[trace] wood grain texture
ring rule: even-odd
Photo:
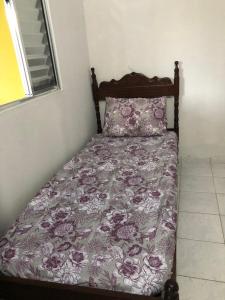
[[[120,300],[179,300],[178,285],[174,279],[171,279],[166,282],[163,294],[155,297],[151,296],[147,296],[137,295],[113,291],[94,288],[61,284],[25,279],[16,278],[3,276],[0,275],[0,299],[9,300],[41,300],[77,300]]]

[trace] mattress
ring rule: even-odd
[[[14,224],[0,240],[0,269],[5,275],[75,285],[88,286],[145,295],[152,295],[160,292],[166,280],[170,278],[175,247],[176,218],[177,170],[177,142],[176,135],[172,132],[168,132],[164,135],[159,137],[112,138],[96,135],[81,152],[70,160],[40,191],[32,200]]]

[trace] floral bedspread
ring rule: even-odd
[[[0,269],[4,274],[18,277],[103,288],[131,293],[148,295],[160,292],[166,280],[170,277],[175,246],[176,214],[176,196],[177,142],[175,133],[169,132],[160,137],[143,138],[110,138],[99,135],[95,136],[83,151],[77,155],[60,170],[52,180],[47,183],[30,203],[16,222],[0,240]]]

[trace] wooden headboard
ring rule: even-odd
[[[97,120],[97,125],[98,133],[102,133],[102,129],[99,102],[104,101],[106,97],[127,98],[152,98],[159,97],[163,96],[174,97],[174,128],[168,129],[176,132],[179,139],[179,62],[175,60],[174,81],[167,77],[161,78],[157,77],[149,78],[142,74],[138,73],[134,73],[128,74],[123,77],[118,81],[114,79],[108,82],[105,81],[98,84],[94,68],[91,69],[92,83],[92,88]]]

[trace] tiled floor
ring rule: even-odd
[[[178,209],[179,209],[177,238],[177,269],[178,281],[180,288],[180,300],[225,300],[225,158],[221,157],[216,159],[182,159],[180,166],[180,184]]]

